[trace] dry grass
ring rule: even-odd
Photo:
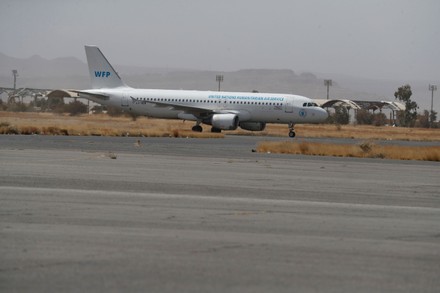
[[[47,113],[28,113],[0,112],[0,133],[34,134],[75,135],[129,136],[164,137],[205,137],[222,138],[225,134],[209,133],[209,127],[205,126],[205,132],[197,133],[190,131],[195,122],[190,121],[153,119],[141,117],[134,121],[128,117],[111,117],[105,114],[95,115],[72,116]],[[395,140],[440,141],[440,129],[431,129],[388,127],[346,125],[340,126],[319,124],[321,125],[297,125],[295,128],[298,136],[303,138],[312,137],[351,138],[366,140],[372,139]],[[264,136],[268,135],[286,137],[288,133],[287,125],[269,124],[264,132],[251,132],[239,129],[235,131],[228,131],[229,134]]]
[[[384,126],[380,127],[364,125],[337,125],[319,124],[315,125],[311,124],[305,124],[301,125],[296,125],[295,130],[298,136],[302,138],[320,137],[337,138],[343,138],[367,140],[371,139],[386,140],[428,141],[440,141],[440,129],[408,128]],[[270,124],[262,134],[266,135],[286,137],[288,133],[287,125]],[[249,134],[249,132],[241,131],[239,133],[244,135]]]
[[[360,139],[367,141],[358,145],[329,144],[305,142],[263,142],[258,145],[257,151],[264,152],[329,156],[382,158],[412,160],[419,160],[440,161],[440,147],[421,147],[385,146],[375,144],[371,141],[376,139],[391,140],[440,141],[440,129],[427,129],[365,126],[305,125],[298,125],[296,129],[298,136],[303,138],[311,137],[351,138]],[[219,138],[225,137],[223,133],[212,133],[208,131],[198,133],[190,131],[195,122],[190,121],[153,119],[141,117],[134,121],[128,117],[111,117],[105,114],[95,115],[72,116],[47,113],[26,113],[0,112],[0,134],[26,134],[59,135],[108,136],[176,137]],[[272,125],[262,132],[251,132],[240,130],[232,131],[227,134],[287,136],[288,129],[286,125]]]
[[[194,122],[183,122],[179,120],[169,120],[151,119],[143,117],[139,118],[135,121],[128,117],[111,117],[105,114],[99,115],[89,115],[77,116],[61,115],[49,113],[22,113],[0,112],[0,134],[31,134],[54,135],[71,135],[94,136],[120,136],[153,137],[172,137],[223,138],[225,134],[206,132],[198,133],[190,131]]]
[[[257,151],[266,153],[297,154],[309,155],[347,157],[374,158],[380,158],[406,160],[440,161],[440,146],[417,146],[377,145],[370,141],[364,142],[358,145],[353,145],[331,144],[307,142],[297,142],[286,141],[282,142],[261,142],[257,147]]]

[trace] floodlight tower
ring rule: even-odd
[[[434,91],[438,90],[437,89],[437,85],[429,85],[429,89],[431,92],[432,93],[431,98],[431,104],[430,121],[430,127],[432,127],[434,121],[432,121],[433,115],[433,97]]]
[[[329,87],[332,86],[332,80],[330,79],[326,79],[328,80],[324,80],[324,84],[327,88],[327,101],[329,98]]]
[[[14,77],[14,84],[13,89],[14,87],[14,93],[16,89],[16,80],[18,76],[18,72],[15,68],[13,71],[12,69],[12,73]]]
[[[222,81],[223,83],[224,76],[222,75],[216,75],[216,80],[218,83],[218,91],[220,91],[220,85]]]

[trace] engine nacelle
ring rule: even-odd
[[[233,114],[215,114],[211,117],[210,121],[204,122],[208,124],[209,124],[218,129],[225,130],[233,130],[237,129],[239,123],[239,119],[237,115]]]
[[[266,125],[266,123],[264,122],[240,122],[240,127],[245,130],[252,131],[262,131],[265,129]]]

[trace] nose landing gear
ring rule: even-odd
[[[293,123],[289,123],[289,134],[288,134],[290,138],[294,138],[296,135],[294,128],[294,124]]]

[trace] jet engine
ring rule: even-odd
[[[239,123],[239,119],[237,115],[233,114],[215,114],[208,120],[210,121],[203,121],[207,124],[214,126],[212,127],[218,129],[223,130],[233,130],[237,129]]]
[[[266,125],[266,123],[262,122],[240,122],[240,127],[245,130],[254,131],[262,131],[265,129]]]

